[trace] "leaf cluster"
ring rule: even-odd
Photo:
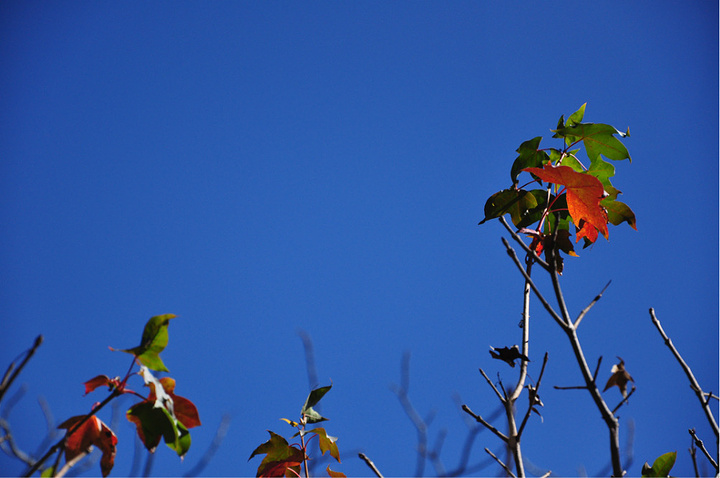
[[[188,429],[201,425],[197,408],[190,400],[175,394],[175,380],[169,377],[156,378],[151,371],[162,372],[168,371],[159,354],[165,349],[168,343],[168,323],[176,316],[171,313],[150,318],[144,328],[140,345],[129,349],[109,349],[133,354],[133,363],[124,378],[99,375],[84,383],[86,395],[103,386],[108,386],[110,394],[102,403],[95,406],[90,414],[71,417],[58,427],[68,429],[59,448],[64,449],[66,464],[85,453],[94,445],[102,450],[101,469],[103,476],[107,476],[113,468],[118,439],[113,431],[95,415],[107,403],[120,395],[129,394],[139,397],[141,401],[131,406],[126,413],[127,419],[136,426],[137,434],[147,449],[153,454],[161,439],[182,458],[190,448],[191,438]],[[134,375],[140,375],[149,390],[146,397],[127,387],[128,379]],[[132,374],[134,364],[140,364],[139,372]],[[54,474],[57,467],[57,463],[48,470]]]
[[[614,187],[610,180],[615,174],[615,167],[604,159],[618,161],[631,158],[628,151],[619,138],[629,137],[629,131],[624,133],[609,125],[583,122],[585,104],[566,120],[561,115],[552,137],[564,140],[561,148],[539,148],[543,137],[536,137],[522,143],[517,150],[518,154],[510,170],[511,186],[492,195],[487,199],[484,209],[485,216],[480,223],[509,214],[513,223],[519,230],[533,238],[531,248],[538,254],[552,246],[576,257],[570,225],[574,225],[575,243],[583,238],[585,247],[595,242],[600,234],[608,238],[608,224],[618,225],[625,222],[636,230],[636,218],[631,209],[624,203],[617,200],[621,191]],[[518,186],[521,173],[529,173],[532,179],[523,186]],[[585,164],[577,157],[582,146],[585,150],[589,164]],[[530,189],[525,188],[538,185],[542,187]]]
[[[301,473],[301,465],[305,465],[305,476],[308,477],[307,462],[310,458],[307,454],[308,441],[317,436],[318,444],[322,456],[327,452],[337,461],[341,463],[336,437],[329,436],[324,428],[320,427],[306,429],[306,425],[319,423],[328,420],[313,408],[332,387],[332,385],[312,390],[301,409],[299,423],[284,417],[280,419],[298,430],[291,438],[300,438],[300,442],[291,444],[282,436],[268,429],[270,439],[257,447],[250,456],[249,460],[258,455],[265,455],[257,470],[256,477],[298,477]],[[345,477],[343,473],[333,471],[327,466],[326,473],[331,477]]]

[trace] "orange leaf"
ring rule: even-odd
[[[553,166],[548,162],[543,169],[534,167],[522,169],[529,172],[546,182],[566,187],[566,194],[569,213],[579,230],[576,236],[576,242],[586,236],[592,243],[596,240],[599,231],[606,239],[608,238],[607,213],[600,203],[604,196],[604,189],[600,180],[590,174],[577,172],[567,166]]]

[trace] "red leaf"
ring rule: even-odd
[[[65,442],[65,455],[66,461],[70,461],[94,445],[101,449],[102,453],[101,464],[101,470],[104,478],[108,475],[113,468],[117,442],[117,438],[110,428],[105,425],[100,419],[93,415],[78,428],[71,433],[67,438]],[[85,418],[85,416],[75,416],[62,423],[58,428],[71,429],[76,424]]]
[[[83,383],[85,386],[85,393],[86,395],[94,390],[99,387],[104,385],[109,387],[111,389],[118,385],[118,379],[111,379],[105,375],[99,375]]]
[[[566,194],[569,213],[578,229],[576,236],[576,242],[585,236],[592,242],[596,241],[599,231],[606,239],[608,238],[607,213],[600,203],[604,196],[604,187],[598,178],[586,173],[579,173],[567,166],[553,166],[548,162],[543,169],[534,167],[522,169],[529,172],[546,182],[566,186]]]
[[[165,391],[173,400],[175,416],[187,429],[202,425],[201,424],[196,406],[189,400],[183,397],[174,394],[175,384],[175,380],[169,377],[162,377],[160,381]]]

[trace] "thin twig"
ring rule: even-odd
[[[525,426],[533,409],[535,400],[534,399],[537,395],[548,359],[548,353],[546,352],[544,356],[543,362],[539,376],[535,386],[534,392],[529,392],[530,398],[530,404],[517,433],[517,440],[519,441]]]
[[[537,263],[547,271],[549,271],[549,264],[542,259],[531,249],[527,246],[519,235],[510,227],[505,218],[501,216],[499,219],[502,224],[506,228],[513,238],[533,260]]]
[[[50,456],[57,451],[63,448],[68,437],[72,435],[76,431],[88,420],[95,415],[111,401],[122,394],[117,389],[113,389],[109,396],[105,399],[96,407],[94,407],[92,411],[76,422],[76,424],[66,432],[64,436],[43,455],[23,476],[28,477],[35,473]]]
[[[547,301],[523,268],[513,248],[509,244],[505,238],[501,238],[503,243],[505,246],[508,254],[516,265],[525,279],[530,285],[532,289],[544,307],[555,321],[564,329],[568,327]]]
[[[593,382],[596,383],[597,376],[600,369],[601,364],[603,357],[601,356],[599,356],[597,365],[595,371],[593,375]]]
[[[487,448],[484,448],[485,452],[489,454],[492,458],[494,458],[497,463],[505,470],[509,477],[510,476],[516,478],[516,475],[509,469],[507,465],[506,465],[493,453]]]
[[[494,384],[489,378],[483,370],[482,368],[478,368],[480,372],[486,380],[489,385],[491,386],[498,398],[503,404],[505,403],[505,399],[495,386]]]
[[[717,423],[709,406],[705,399],[705,395],[693,374],[692,371],[674,346],[671,340],[665,332],[656,316],[653,308],[649,308],[649,312],[653,323],[658,330],[666,345],[671,351],[682,368],[689,380],[691,385],[697,396],[714,433],[718,443],[720,436]]]
[[[694,428],[688,430],[695,444],[703,453],[710,462],[715,469],[717,475],[718,469],[718,464],[713,458],[705,447],[703,441],[698,437]]]
[[[577,329],[581,321],[584,317],[589,311],[601,298],[604,293],[611,283],[611,281],[609,281],[602,290],[591,302],[586,308],[581,311],[576,320],[573,326]]]
[[[576,390],[574,389],[582,390],[586,390],[589,388],[586,386],[553,386],[554,389],[559,390]]]
[[[373,472],[378,478],[383,478],[383,476],[372,461],[363,453],[358,453],[359,458],[363,460],[366,464]]]
[[[36,351],[43,342],[43,335],[38,335],[35,340],[32,347],[28,349],[23,360],[17,368],[14,367],[14,362],[10,364],[3,378],[2,383],[0,383],[0,402],[5,394],[19,374]]]
[[[618,404],[612,411],[613,414],[624,404],[628,403],[628,401],[631,395],[636,391],[636,387],[634,385],[631,390]]]
[[[493,426],[486,421],[479,415],[475,414],[467,405],[462,405],[462,410],[471,416],[478,422],[482,424],[502,440],[506,443],[508,443],[508,437],[498,430]]]

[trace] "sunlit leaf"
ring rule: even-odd
[[[674,465],[677,457],[677,452],[669,452],[662,455],[655,460],[652,467],[649,466],[647,462],[643,465],[641,473],[642,473],[641,477],[668,477],[670,472]]]
[[[324,428],[318,427],[309,431],[308,433],[313,433],[317,435],[319,440],[319,447],[323,456],[327,450],[329,451],[331,456],[340,462],[339,450],[336,442],[338,438],[329,436]]]
[[[622,137],[629,136],[629,133],[624,133],[609,125],[596,123],[577,123],[572,125],[567,124],[563,127],[553,130],[555,133],[554,137],[563,137],[568,145],[581,141],[583,142],[587,154],[591,161],[596,159],[601,155],[612,160],[622,160],[627,159],[631,160],[628,150],[623,144],[615,135]]]
[[[604,194],[603,184],[595,177],[586,173],[579,173],[567,166],[554,166],[547,164],[544,169],[534,168],[526,168],[525,171],[530,172],[546,182],[567,187],[566,197],[569,213],[579,230],[576,235],[576,243],[582,237],[586,237],[593,242],[597,237],[598,232],[602,233],[604,237],[608,238],[607,217],[605,210],[600,204]]]
[[[346,478],[345,474],[341,472],[337,472],[330,469],[328,464],[326,471],[326,472],[330,478]]]
[[[176,317],[174,314],[166,314],[152,317],[146,324],[142,336],[140,345],[130,349],[118,349],[121,351],[135,355],[142,364],[153,370],[169,372],[158,354],[163,351],[168,343],[168,325],[170,320]],[[111,346],[111,350],[119,350],[112,348]]]

